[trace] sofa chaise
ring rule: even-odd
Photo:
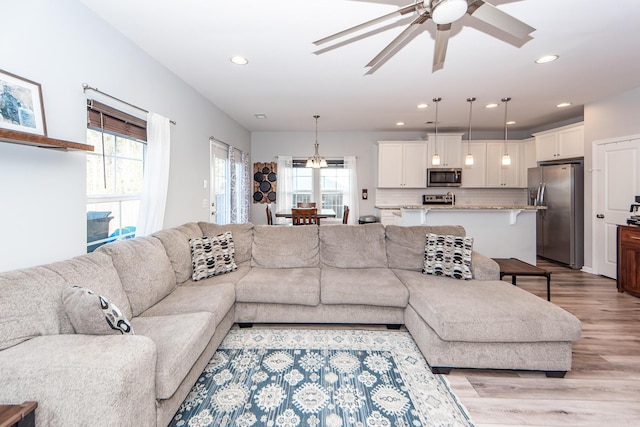
[[[434,372],[446,373],[453,368],[519,369],[545,371],[548,375],[561,376],[571,368],[571,343],[580,337],[580,321],[565,310],[498,279],[499,271],[496,262],[474,251],[471,257],[472,281],[421,273],[425,256],[425,237],[428,233],[464,237],[462,226],[385,227],[380,224],[284,227],[247,224],[218,225],[204,222],[187,224],[146,236],[101,246],[96,252],[48,265],[0,273],[0,403],[38,402],[37,425],[58,426],[166,426],[234,322],[246,327],[254,323],[333,323],[406,325]],[[192,257],[192,245],[206,237],[226,234],[232,237],[228,272],[200,279]],[[85,332],[87,325],[103,327],[105,316],[90,303],[94,295],[117,307],[124,326],[133,329],[133,334],[107,328],[107,332]],[[93,292],[80,294],[76,285]]]

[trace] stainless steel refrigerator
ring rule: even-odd
[[[578,163],[544,165],[528,169],[528,187],[530,204],[547,208],[537,210],[537,255],[565,264],[575,269],[579,269],[583,267],[584,237],[584,178],[583,165]]]

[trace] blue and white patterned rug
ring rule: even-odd
[[[297,427],[346,427],[473,426],[466,412],[442,376],[432,374],[408,332],[393,331],[272,329],[232,329],[226,337],[171,422],[170,427],[240,426]]]

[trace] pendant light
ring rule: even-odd
[[[504,127],[504,152],[501,163],[503,167],[507,167],[511,165],[511,160],[507,150],[508,131],[507,130],[508,127],[507,122],[507,112],[508,102],[512,99],[509,97],[505,97],[500,100],[505,104]]]
[[[467,144],[468,152],[465,158],[465,166],[472,167],[474,163],[474,159],[472,154],[471,153],[470,149],[471,131],[472,109],[473,102],[477,99],[474,97],[469,97],[471,98],[467,98],[467,102],[469,102],[469,117],[468,138],[468,142]]]
[[[314,147],[315,149],[315,153],[313,156],[309,157],[306,163],[305,167],[310,168],[323,168],[328,166],[327,162],[325,158],[319,155],[318,130],[318,123],[319,115],[313,115],[316,122],[315,137],[315,143]]]
[[[433,102],[436,104],[435,121],[435,133],[434,144],[435,150],[431,160],[431,164],[434,166],[439,166],[440,164],[440,157],[437,150],[438,127],[438,105],[442,98],[438,97],[437,98],[433,98]]]

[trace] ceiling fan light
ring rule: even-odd
[[[431,16],[433,21],[437,24],[449,24],[461,18],[466,13],[468,5],[466,0],[433,0],[432,5]]]

